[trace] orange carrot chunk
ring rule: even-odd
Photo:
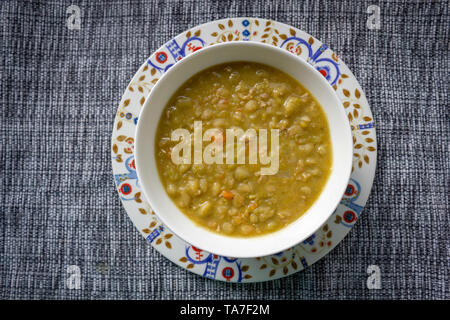
[[[225,199],[229,200],[233,199],[234,195],[232,192],[225,190],[224,191],[223,190],[221,194]]]

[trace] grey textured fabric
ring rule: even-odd
[[[0,299],[122,298],[153,299],[191,298],[196,299],[258,298],[263,299],[449,299],[449,175],[449,22],[448,1],[287,1],[268,2],[259,0],[245,1],[85,1],[1,1],[0,6],[0,105]],[[215,19],[239,16],[250,16],[274,19],[302,29],[320,39],[341,56],[359,80],[372,107],[378,134],[378,165],[374,188],[361,219],[343,242],[326,257],[305,271],[280,280],[250,285],[228,284],[205,279],[181,269],[156,252],[137,232],[122,207],[115,190],[110,163],[110,140],[115,112],[123,92],[134,73],[150,53],[175,35],[191,27]],[[373,3],[381,7],[381,30],[368,30],[366,8]],[[382,288],[377,290],[366,289],[367,267],[374,264],[380,267]],[[68,30],[66,9],[73,3],[81,8],[81,30]],[[69,264],[81,267],[81,289],[67,289],[65,283]]]

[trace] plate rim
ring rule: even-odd
[[[374,141],[372,143],[373,150],[372,154],[373,156],[370,166],[366,166],[365,179],[365,185],[368,186],[368,190],[364,196],[365,198],[362,202],[359,214],[353,224],[349,226],[345,233],[337,240],[332,242],[330,246],[309,263],[308,262],[302,267],[294,260],[290,261],[291,265],[296,262],[297,267],[292,270],[285,271],[286,266],[284,266],[282,272],[277,272],[278,270],[277,266],[282,265],[284,258],[280,258],[279,262],[277,257],[272,257],[271,260],[267,257],[254,258],[233,259],[224,257],[220,257],[221,261],[217,262],[224,264],[233,264],[233,268],[239,269],[237,273],[242,275],[236,279],[229,278],[225,275],[214,277],[214,279],[225,281],[238,282],[247,282],[266,281],[281,278],[302,270],[306,267],[320,260],[336,247],[346,236],[351,229],[359,219],[359,216],[365,205],[370,194],[370,190],[372,189],[376,169],[377,155],[377,149],[376,130],[373,122],[373,118],[369,104],[361,87],[355,76],[343,61],[337,58],[336,62],[343,66],[346,71],[347,78],[354,82],[355,86],[359,93],[356,98],[362,100],[366,107],[371,119],[372,127],[369,128],[370,132],[367,136]],[[133,104],[137,104],[137,101],[130,105],[130,101],[126,102],[128,97],[129,89],[140,75],[143,72],[147,71],[151,67],[148,67],[150,59],[154,58],[157,53],[163,51],[171,41],[181,38],[189,33],[193,34],[199,30],[204,31],[211,27],[215,24],[224,26],[231,23],[232,25],[242,23],[246,20],[253,24],[257,20],[266,26],[273,26],[278,28],[282,27],[290,32],[290,34],[295,36],[298,33],[304,36],[304,35],[309,36],[313,43],[317,41],[321,45],[320,47],[324,46],[324,44],[304,31],[284,23],[268,19],[243,17],[238,17],[234,18],[228,18],[211,21],[193,27],[177,35],[165,43],[151,54],[139,68],[131,79],[126,88],[124,93],[121,98],[119,106],[116,112],[116,116],[114,120],[112,135],[111,140],[112,169],[117,191],[127,214],[137,229],[148,239],[150,239],[135,222],[135,219],[132,214],[127,209],[129,202],[121,197],[124,195],[123,190],[120,189],[120,186],[117,182],[117,175],[121,176],[121,173],[117,173],[117,160],[118,152],[116,151],[117,145],[117,141],[115,141],[115,136],[117,136],[118,126],[120,120],[119,116],[120,109],[124,104],[128,104],[124,107],[132,106]],[[177,260],[178,256],[171,255],[167,250],[171,245],[167,245],[167,241],[163,241],[166,245],[162,246],[155,245],[155,243],[151,243],[153,247],[171,261],[185,269],[193,272],[197,274],[205,276],[204,265],[215,263],[214,261],[214,257],[210,257],[209,253],[203,253],[207,257],[205,262],[195,264],[196,260],[190,259],[190,255],[196,248],[189,247],[189,244],[185,243],[185,255]],[[263,260],[266,258],[273,263],[274,268],[270,271],[268,276],[259,277],[255,277],[253,273],[245,272],[250,267],[246,264],[252,264],[244,260]],[[161,225],[155,225],[154,227],[159,228],[160,234],[164,234],[164,237],[171,234]],[[261,267],[259,271],[268,269],[267,264],[258,263],[262,266],[266,265],[265,269]],[[286,252],[291,251],[297,251],[296,247],[286,250]],[[328,50],[335,56],[334,52],[326,47],[325,51]],[[344,97],[351,93],[343,91]],[[274,269],[276,274],[270,275]],[[352,132],[364,129],[354,129]],[[122,159],[121,163],[125,163],[125,159]],[[229,270],[226,266],[222,270]],[[246,41],[256,41],[253,39],[249,40],[243,40]],[[151,89],[151,87],[145,96],[147,96]],[[144,93],[139,88],[138,89],[139,92]],[[146,200],[140,199],[141,203]],[[171,235],[169,239],[176,236]],[[245,25],[243,25],[244,29],[247,30]],[[358,165],[363,160],[359,160]],[[199,264],[203,267],[198,268]],[[224,30],[220,26],[219,29]],[[134,126],[134,130],[136,130],[136,126]],[[309,245],[305,242],[305,246]],[[273,262],[278,260],[278,263]],[[150,212],[147,213],[151,216]],[[341,98],[338,93],[338,97]],[[358,192],[358,198],[360,195]],[[141,106],[142,104],[142,98],[141,101]],[[255,20],[251,22],[250,20]],[[358,167],[357,170],[359,172]]]

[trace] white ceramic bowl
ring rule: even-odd
[[[288,52],[274,46],[253,42],[232,42],[212,46],[202,49],[184,58],[169,69],[156,84],[147,98],[138,120],[135,145],[135,156],[138,179],[146,198],[157,215],[166,226],[185,241],[199,248],[219,255],[238,258],[264,256],[277,253],[293,246],[306,239],[325,223],[337,206],[343,195],[350,176],[352,164],[352,138],[349,123],[343,107],[335,92],[323,76],[308,63]],[[155,135],[160,116],[168,101],[177,89],[187,80],[195,74],[211,66],[232,61],[247,61],[261,63],[274,67],[290,75],[310,91],[324,109],[329,123],[333,152],[333,158],[331,174],[322,192],[310,209],[294,222],[276,232],[260,236],[247,238],[229,237],[211,232],[195,224],[180,211],[168,196],[159,178],[155,158]]]

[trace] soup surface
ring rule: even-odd
[[[232,236],[247,237],[260,235],[278,230],[299,218],[317,199],[329,176],[332,160],[332,151],[328,124],[325,114],[317,101],[302,85],[285,73],[265,65],[247,62],[234,62],[215,66],[202,71],[185,82],[172,97],[165,108],[157,129],[155,156],[160,177],[168,195],[185,215],[201,226],[218,233]],[[245,142],[246,163],[242,164],[220,164],[216,163],[176,164],[172,161],[172,150],[180,141],[171,141],[173,131],[180,128],[188,129],[194,141],[194,121],[202,121],[203,132],[216,127],[218,134],[210,139],[223,145],[225,150],[226,128],[256,129],[268,129],[268,146],[272,143],[271,129],[279,129],[279,165],[276,174],[262,175],[260,170],[270,165],[259,162],[249,165],[249,138]],[[208,144],[203,141],[203,152]]]

